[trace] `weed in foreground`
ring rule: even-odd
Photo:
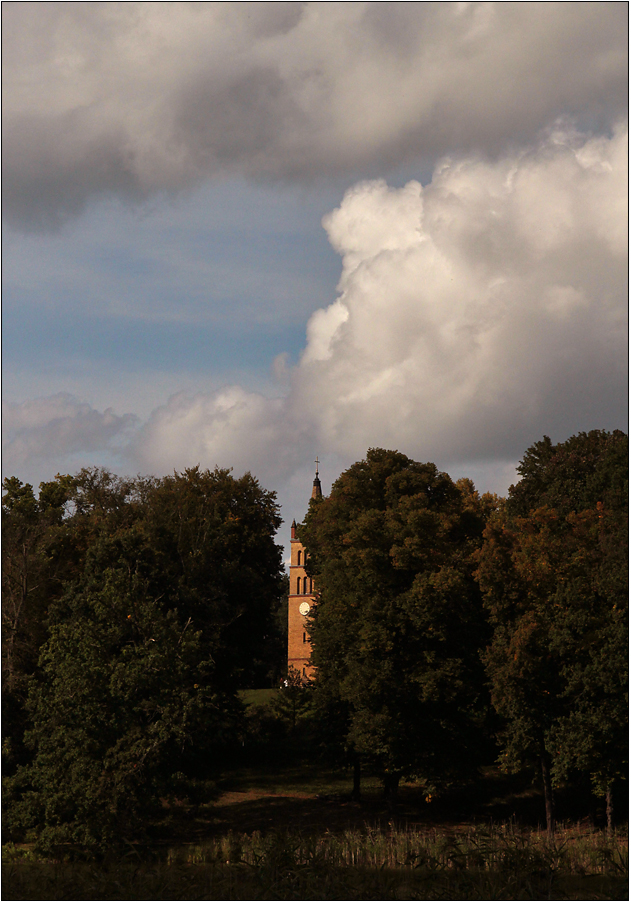
[[[171,849],[162,861],[144,862],[130,858],[100,865],[38,861],[11,848],[4,849],[3,899],[147,899],[300,900],[422,900],[443,899],[532,900],[628,899],[628,837],[621,833],[614,835],[566,829],[550,842],[545,835],[522,831],[512,825],[470,828],[462,831],[385,831],[367,826],[365,830],[314,835],[280,832],[245,835],[229,834],[208,843]]]

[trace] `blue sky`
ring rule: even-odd
[[[7,227],[4,234],[4,297],[5,362],[8,372],[20,366],[32,373],[62,365],[79,378],[85,375],[86,360],[134,373],[159,365],[160,369],[200,379],[240,379],[251,384],[270,377],[272,359],[285,351],[295,360],[304,343],[305,323],[312,311],[330,302],[339,273],[339,259],[328,243],[319,221],[334,199],[234,182],[205,186],[193,194],[151,205],[153,209],[127,207],[116,201],[96,201],[85,214],[54,233],[23,234]]]
[[[3,472],[34,483],[83,466],[103,465],[121,473],[164,473],[197,463],[249,469],[279,495],[286,521],[304,514],[317,453],[324,487],[372,445],[395,447],[419,460],[432,460],[455,477],[471,475],[479,489],[506,493],[524,449],[547,433],[557,442],[587,428],[626,429],[627,175],[627,5],[622,3],[502,4],[363,3],[31,4],[3,4],[4,158],[3,181]]]

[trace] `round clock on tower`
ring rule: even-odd
[[[303,677],[307,678],[313,675],[314,669],[310,664],[311,647],[306,618],[314,604],[315,596],[312,578],[308,577],[305,568],[307,554],[304,547],[296,535],[297,526],[294,519],[291,528],[291,555],[289,581],[290,579],[288,606],[288,668],[293,668]],[[322,497],[321,484],[319,478],[319,461],[316,457],[316,470],[311,499]]]

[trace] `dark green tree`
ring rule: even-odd
[[[628,548],[626,522],[600,504],[596,507],[569,517],[577,549],[570,564],[566,559],[558,569],[559,581],[554,598],[555,609],[561,615],[551,643],[553,654],[559,659],[563,686],[563,710],[552,732],[551,740],[554,751],[554,775],[557,780],[566,779],[577,773],[589,775],[594,793],[605,798],[608,830],[613,828],[614,807],[613,790],[616,781],[626,778],[628,767],[628,593],[627,560]]]
[[[343,727],[343,744],[351,758],[358,757],[382,775],[387,795],[394,795],[401,777],[422,777],[432,790],[464,775],[475,764],[480,740],[480,721],[486,700],[479,651],[486,641],[485,625],[478,587],[473,577],[474,552],[480,544],[487,513],[496,503],[491,499],[480,500],[469,480],[456,484],[432,464],[420,464],[397,452],[371,448],[365,460],[354,465],[336,481],[328,498],[313,502],[300,536],[310,554],[310,573],[314,576],[319,595],[310,627],[313,647],[313,662],[317,666],[316,697],[324,697],[330,723]]]
[[[82,589],[69,593],[59,604],[64,610],[41,653],[42,679],[33,685],[29,701],[33,725],[26,738],[34,751],[33,763],[18,770],[11,789],[23,792],[12,808],[12,826],[37,830],[39,849],[49,852],[63,843],[97,854],[144,839],[147,818],[159,809],[159,799],[168,794],[175,776],[186,772],[201,754],[208,760],[237,729],[238,704],[233,694],[217,692],[212,659],[190,621],[181,623],[175,610],[167,611],[149,594],[139,568],[127,567],[132,559],[121,556],[118,567],[95,568]]]
[[[22,740],[28,721],[25,706],[29,679],[36,669],[40,648],[47,636],[48,609],[50,601],[60,593],[67,570],[67,559],[55,555],[55,549],[61,544],[65,529],[63,523],[72,486],[72,477],[59,475],[54,481],[40,484],[39,498],[35,496],[32,486],[12,477],[4,480],[2,506],[2,638],[3,774],[12,771],[25,757]]]
[[[48,601],[59,588],[60,573],[52,559],[52,549],[62,523],[72,486],[72,477],[59,477],[53,482],[40,484],[39,498],[36,498],[32,486],[12,477],[3,480],[2,519],[2,659],[3,688],[14,693],[24,682],[24,676],[33,672],[44,633],[45,615]]]
[[[494,635],[484,657],[495,707],[506,723],[501,734],[503,766],[513,770],[537,762],[543,783],[548,831],[553,834],[555,821],[553,785],[577,769],[591,776],[595,791],[607,794],[610,817],[612,781],[624,772],[626,759],[626,715],[625,690],[628,671],[623,637],[626,632],[628,600],[626,505],[627,441],[625,434],[591,431],[554,446],[547,437],[527,451],[519,468],[523,481],[511,488],[507,505],[488,523],[478,574]]]
[[[235,479],[228,470],[202,471],[197,467],[156,482],[146,493],[146,511],[143,522],[148,544],[155,556],[156,593],[164,593],[164,605],[178,607],[181,617],[191,618],[215,657],[218,669],[232,689],[273,685],[284,669],[286,652],[283,630],[276,615],[286,589],[282,571],[282,553],[274,538],[281,521],[275,493],[265,491],[250,473]]]
[[[282,679],[279,691],[270,705],[270,709],[278,719],[288,725],[291,734],[295,733],[298,722],[310,716],[312,709],[312,682],[295,669],[290,667],[286,678]]]
[[[546,506],[553,509],[561,516],[595,507],[599,501],[609,511],[623,514],[627,509],[628,483],[628,437],[621,431],[593,430],[587,433],[582,432],[555,446],[547,435],[527,449],[517,469],[521,480],[510,488],[507,503],[509,514],[526,516],[535,508]]]
[[[235,480],[228,471],[203,472],[196,468],[162,479],[121,480],[102,470],[83,471],[72,480],[68,496],[70,508],[60,523],[58,541],[48,548],[48,558],[62,557],[68,564],[60,588],[49,596],[38,665],[32,669],[27,708],[30,724],[25,737],[32,756],[8,782],[7,822],[12,832],[35,831],[42,849],[69,842],[96,852],[142,837],[144,825],[163,797],[183,782],[218,773],[219,757],[236,738],[242,713],[237,688],[282,669],[286,650],[279,645],[277,612],[286,586],[274,533],[280,522],[274,494],[264,491],[250,474]],[[21,492],[23,508],[38,507],[31,491]],[[53,490],[45,489],[42,505]]]

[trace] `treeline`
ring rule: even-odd
[[[534,765],[543,783],[548,831],[554,833],[554,784],[587,775],[595,793],[606,796],[609,824],[613,817],[612,784],[626,775],[628,735],[628,524],[628,440],[622,432],[591,431],[554,446],[547,437],[528,449],[518,469],[521,479],[505,500],[489,495],[479,496],[470,480],[453,481],[431,464],[418,464],[399,453],[375,448],[338,478],[328,498],[312,502],[300,536],[310,554],[308,566],[320,593],[310,626],[318,677],[315,687],[323,727],[328,726],[328,739],[354,767],[356,794],[363,765],[382,775],[386,792],[395,795],[400,779],[421,778],[430,796],[471,775],[488,758],[490,737],[499,745],[499,761],[507,771]]]
[[[241,739],[244,715],[236,693],[241,687],[268,686],[279,679],[286,656],[286,588],[281,549],[273,540],[281,521],[274,493],[266,492],[249,473],[237,480],[227,471],[203,472],[196,468],[161,479],[122,480],[96,468],[41,484],[38,497],[15,477],[3,481],[3,765],[6,773],[4,810],[9,837],[38,837],[41,850],[63,843],[100,851],[143,836],[149,818],[160,811],[160,800],[205,779]]]
[[[519,467],[521,479],[505,499],[478,494],[470,480],[453,481],[433,465],[417,463],[397,452],[374,449],[338,478],[328,498],[313,501],[300,532],[320,596],[309,623],[318,680],[305,689],[292,682],[274,708],[294,729],[297,718],[307,718],[320,754],[354,769],[356,795],[364,772],[379,775],[392,801],[401,780],[419,780],[429,797],[475,777],[478,768],[497,759],[506,770],[536,767],[544,786],[549,831],[554,831],[554,785],[588,777],[596,793],[608,797],[608,819],[613,819],[612,786],[627,773],[627,436],[595,430],[555,446],[547,438],[528,449]],[[264,491],[253,477],[194,469],[165,478],[122,480],[96,468],[41,484],[39,494],[13,477],[3,482],[3,753],[6,835],[10,840],[37,839],[41,851],[65,844],[100,852],[140,839],[167,799],[182,798],[219,775],[239,749],[259,749],[270,721],[246,717],[237,690],[278,684],[286,669],[287,582],[274,536],[281,522],[274,493]]]

